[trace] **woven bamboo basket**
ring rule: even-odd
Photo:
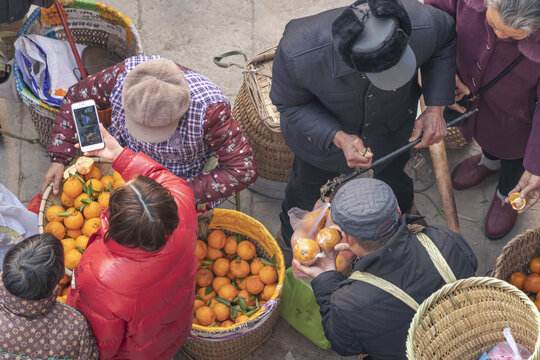
[[[143,53],[142,44],[137,30],[131,20],[115,9],[102,3],[85,0],[75,0],[71,6],[65,8],[67,20],[74,41],[79,44],[107,49],[115,57],[123,59]],[[31,117],[39,136],[41,146],[46,149],[48,145],[51,131],[58,109],[50,106],[36,97],[23,81],[19,67],[15,61],[14,71],[17,90],[22,100],[30,109]],[[35,9],[23,26],[19,35],[36,34],[66,41],[66,36],[55,8],[52,7],[48,9],[40,8]]]
[[[278,285],[270,300],[261,309],[251,316],[248,322],[228,327],[208,327],[194,324],[190,335],[182,347],[183,352],[190,358],[199,360],[230,359],[240,359],[254,350],[265,341],[270,335],[279,315],[279,311],[282,287],[285,275],[285,264],[283,255],[279,246],[269,232],[261,223],[245,214],[234,210],[220,209],[215,209],[199,215],[199,223],[198,238],[206,238],[211,229],[222,229],[229,235],[241,235],[245,240],[249,240],[255,245],[257,256],[270,260],[276,254],[276,264],[279,268],[278,273]]]
[[[280,131],[280,114],[272,103],[269,96],[272,80],[272,62],[276,47],[274,47],[256,56],[247,63],[244,73],[244,82],[237,95],[233,109],[233,115],[242,128],[253,149],[255,158],[257,162],[260,176],[269,180],[283,182],[287,181],[294,155],[285,142]]]
[[[445,285],[423,302],[414,317],[410,326],[406,346],[407,359],[478,359],[484,351],[489,351],[497,344],[505,341],[503,329],[509,327],[515,340],[524,346],[533,354],[528,360],[540,360],[540,315],[534,303],[521,291],[502,280],[486,277],[467,278]]]
[[[454,150],[458,150],[462,148],[463,146],[467,144],[458,127],[449,127],[448,130],[447,134],[444,139],[444,142],[447,149]]]
[[[515,237],[504,246],[496,261],[492,276],[499,279],[507,281],[512,273],[517,272],[528,273],[529,265],[537,248],[540,248],[540,228],[529,229]]]

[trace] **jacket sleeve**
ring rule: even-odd
[[[540,104],[537,102],[535,110],[533,115],[532,122],[532,128],[530,133],[524,158],[524,166],[526,170],[535,175],[540,176]],[[538,82],[537,87],[537,99],[540,98],[540,82]]]
[[[455,23],[451,16],[438,9],[429,6],[425,6],[431,17],[432,26],[430,30],[431,36],[435,37],[434,49],[433,53],[429,59],[421,65],[422,86],[425,102],[427,106],[437,106],[450,105],[454,103],[455,78],[456,70],[456,42]]]
[[[456,14],[457,0],[424,0],[424,4],[431,5],[442,10],[443,11],[455,18]]]
[[[81,336],[80,340],[79,355],[79,359],[83,360],[88,359],[97,359],[99,358],[95,340],[94,335],[90,326],[87,322],[82,335]]]
[[[206,145],[215,155],[218,161],[217,168],[188,179],[189,186],[193,189],[197,204],[217,200],[228,197],[246,188],[256,180],[258,175],[257,168],[252,149],[238,124],[232,116],[229,106],[224,103],[217,103],[212,105],[207,109],[204,122],[204,137]]]
[[[294,59],[291,57],[285,36],[280,42],[275,54],[273,62],[272,85],[270,96],[273,103],[280,112],[280,120],[282,132],[298,133],[304,135],[320,149],[327,150],[330,146],[335,135],[341,128],[337,120],[318,100],[316,96],[303,86],[301,80],[296,74]],[[307,153],[303,157],[310,157]]]
[[[346,278],[341,273],[336,271],[328,271],[321,274],[314,279],[311,284],[319,307],[322,318],[322,324],[325,335],[330,342],[333,350],[343,356],[357,355],[365,352],[364,348],[355,336],[353,330],[348,326],[348,322],[345,315],[336,304],[334,297],[335,293],[338,288],[338,284]]]
[[[48,150],[51,157],[51,161],[67,164],[73,159],[75,150],[74,144],[77,143],[76,130],[71,110],[72,103],[93,99],[96,103],[97,109],[105,109],[110,107],[110,95],[116,83],[116,79],[119,74],[123,73],[125,66],[123,62],[105,69],[94,75],[90,76],[69,88],[53,125]],[[116,136],[112,132],[111,136]]]

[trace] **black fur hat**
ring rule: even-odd
[[[408,38],[411,33],[411,24],[408,15],[405,10],[397,0],[359,0],[347,8],[332,24],[332,38],[343,61],[360,72],[369,73],[376,73],[384,71],[396,65],[400,60],[408,46]],[[365,25],[370,15],[379,18],[394,18],[397,22],[389,36],[381,40],[380,45],[359,50],[356,43],[361,34],[366,36]]]

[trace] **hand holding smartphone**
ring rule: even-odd
[[[96,106],[94,100],[87,100],[81,102],[73,103],[71,107],[79,141],[81,150],[83,152],[88,152],[104,148],[104,143],[99,126],[99,118]]]

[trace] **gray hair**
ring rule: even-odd
[[[497,10],[504,24],[516,30],[524,30],[529,35],[535,32],[540,26],[540,0],[485,0],[486,6]]]

